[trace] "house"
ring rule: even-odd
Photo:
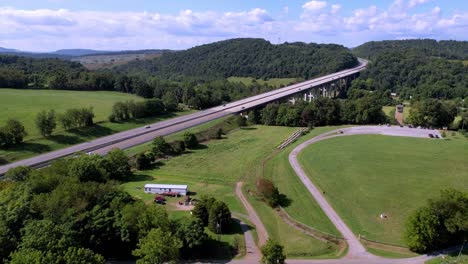
[[[144,192],[146,193],[163,194],[172,194],[187,195],[188,189],[188,185],[183,185],[163,184],[145,184],[144,188]]]

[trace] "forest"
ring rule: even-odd
[[[396,92],[399,97],[404,100],[412,99],[417,100],[428,98],[446,99],[463,98],[468,97],[468,67],[460,60],[453,59],[466,59],[468,55],[468,42],[454,41],[415,40],[370,42],[353,49],[353,53],[371,59],[368,69],[362,73],[360,78],[353,83],[353,87],[361,89]]]
[[[438,57],[448,59],[468,60],[468,41],[463,41],[443,40],[439,41],[431,39],[409,39],[407,40],[396,40],[374,41],[365,43],[357,47],[352,50],[356,56],[373,60],[380,54],[390,51],[398,51],[406,53],[411,52],[415,52],[425,57]]]
[[[136,61],[116,68],[116,70],[128,73],[135,73],[152,74],[169,78],[191,77],[196,79],[205,78],[226,78],[232,76],[263,78],[274,78],[301,77],[306,79],[352,67],[357,64],[357,58],[350,53],[348,49],[340,45],[332,44],[318,44],[312,43],[308,44],[299,42],[274,45],[264,39],[232,39],[199,46],[184,51],[163,54],[160,58],[144,61]]]

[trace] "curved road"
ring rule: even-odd
[[[365,248],[351,230],[339,216],[325,198],[319,190],[311,181],[300,165],[297,158],[298,154],[304,149],[310,145],[323,140],[335,137],[364,134],[378,134],[392,136],[403,136],[428,138],[429,133],[440,136],[439,131],[435,130],[420,129],[394,126],[390,127],[382,126],[362,126],[360,127],[353,127],[340,129],[325,133],[311,139],[297,146],[289,155],[289,161],[292,167],[305,186],[318,203],[324,212],[346,240],[348,244],[348,252],[346,256],[339,260],[327,260],[327,263],[421,263],[433,257],[425,255],[413,258],[401,259],[387,259],[373,255],[367,252]],[[326,262],[313,261],[313,263],[324,263]],[[291,263],[304,263],[300,262],[287,261]]]
[[[53,160],[72,155],[77,152],[88,152],[92,151],[98,154],[105,154],[110,150],[114,148],[119,148],[124,149],[150,141],[157,136],[164,136],[232,114],[242,112],[249,109],[299,93],[306,91],[311,88],[325,84],[347,76],[355,74],[365,69],[367,64],[367,60],[359,59],[359,63],[356,67],[310,80],[240,100],[187,115],[156,123],[147,128],[142,127],[118,133],[55,151],[47,153],[31,158],[5,165],[0,167],[0,175],[2,175],[11,168],[19,166],[30,166],[36,168],[46,166]]]

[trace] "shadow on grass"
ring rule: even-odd
[[[8,163],[7,159],[6,159],[1,156],[0,157],[0,165],[3,165]]]
[[[145,174],[135,174],[131,179],[129,182],[135,182],[146,181],[153,180],[153,177],[150,176]]]
[[[78,137],[77,136],[61,135],[53,135],[48,138],[48,139],[55,142],[59,144],[77,144],[83,141]]]
[[[96,137],[101,137],[110,135],[117,132],[109,128],[96,124],[96,125],[89,127],[81,128],[71,129],[67,131],[81,137],[87,137],[91,136]]]
[[[217,239],[212,238],[208,238],[202,246],[196,247],[191,249],[183,250],[181,253],[183,259],[193,261],[201,260],[203,263],[207,260],[223,260],[221,261],[216,261],[216,263],[223,263],[224,261],[227,263],[237,255],[237,249],[235,248],[227,242],[221,241]]]
[[[241,130],[257,130],[257,128],[253,127],[240,127]]]
[[[290,206],[292,202],[292,199],[291,199],[284,194],[279,194],[279,205],[284,208]]]
[[[22,144],[10,147],[11,148],[7,148],[4,150],[11,151],[23,151],[35,153],[42,153],[47,152],[51,150],[50,146],[44,144],[28,142],[27,142],[22,143]]]

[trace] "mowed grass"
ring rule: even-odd
[[[262,201],[244,191],[244,193],[251,204],[255,209],[266,229],[270,238],[272,238],[281,243],[284,247],[285,254],[289,258],[337,258],[341,256],[343,252],[340,252],[338,247],[335,244],[322,242],[310,236],[306,235],[285,223],[272,208]],[[249,184],[245,186],[244,190],[251,189],[255,189],[254,185]],[[308,208],[304,208],[304,210],[308,210]]]
[[[39,132],[35,126],[35,118],[38,112],[45,110],[54,110],[59,114],[70,108],[85,107],[92,107],[95,114],[94,122],[106,121],[110,113],[115,102],[129,100],[142,101],[143,98],[133,95],[123,93],[102,91],[72,91],[50,90],[35,90],[13,89],[0,89],[0,124],[4,124],[6,120],[12,118],[21,121],[24,125],[29,135],[27,139],[32,138],[36,138],[40,136]],[[60,125],[56,131],[63,131]]]
[[[339,127],[319,127],[310,131],[307,135],[300,137],[297,141],[270,158],[265,164],[264,176],[273,180],[273,181],[281,193],[286,195],[291,202],[288,206],[284,207],[288,214],[298,221],[320,231],[337,236],[341,236],[341,235],[321,209],[315,200],[303,184],[292,168],[288,160],[290,152],[298,145],[305,141],[318,135],[337,128]]]
[[[237,181],[255,182],[255,178],[262,172],[262,160],[275,151],[276,147],[285,139],[291,135],[298,128],[260,126],[253,126],[231,132],[224,139],[207,141],[201,148],[162,162],[158,168],[151,170],[139,172],[135,181],[123,184],[123,188],[135,197],[142,199],[150,204],[155,195],[144,194],[142,188],[147,183],[189,184],[189,190],[197,194],[193,197],[198,198],[202,195],[211,195],[227,203],[232,212],[236,215],[246,215],[247,213],[235,194],[235,185]],[[322,242],[305,235],[284,223],[276,214],[274,210],[261,201],[256,201],[254,197],[249,197],[254,207],[260,215],[270,234],[286,246],[286,251],[289,257],[336,257],[338,249],[335,245]],[[166,206],[171,216],[178,217],[189,214],[187,212],[175,211],[173,197]]]
[[[302,79],[294,78],[272,78],[264,80],[262,79],[256,79],[252,77],[230,77],[229,76],[228,81],[235,83],[242,83],[245,85],[251,85],[254,81],[261,85],[265,84],[278,88],[283,85],[284,86],[286,86],[292,83],[296,82],[303,81]]]
[[[339,214],[355,233],[370,239],[391,244],[404,245],[403,235],[405,222],[410,214],[426,203],[427,199],[439,195],[439,190],[451,187],[464,191],[468,191],[468,140],[438,140],[398,137],[391,137],[376,135],[361,135],[335,138],[319,142],[310,146],[299,154],[301,164],[311,179],[319,188],[325,192],[325,196]],[[387,219],[378,218],[381,213],[388,215]]]
[[[204,195],[212,195],[225,201],[234,212],[245,213],[244,209],[235,196],[234,191],[236,182],[255,177],[261,160],[268,155],[286,138],[293,132],[295,128],[258,126],[236,130],[219,140],[212,140],[201,145],[199,149],[188,151],[184,154],[161,162],[158,167],[152,170],[142,171],[136,181],[130,182],[123,185],[126,190],[133,195],[147,201],[152,199],[154,195],[144,194],[142,190],[136,189],[148,183],[188,184],[190,191],[196,192],[197,196]]]
[[[0,150],[0,165],[31,157],[43,153],[52,151],[100,137],[131,129],[178,116],[188,114],[194,112],[193,110],[187,110],[155,117],[132,120],[120,123],[111,123],[106,120],[111,111],[113,104],[118,101],[133,100],[137,101],[143,99],[137,96],[121,93],[114,92],[88,91],[84,92],[72,91],[42,90],[28,90],[0,89],[0,127],[8,118],[16,118],[24,124],[29,135],[25,139],[24,143],[14,147]],[[51,137],[47,138],[41,137],[35,127],[34,121],[37,113],[42,110],[54,109],[58,114],[73,107],[93,107],[96,116],[94,120],[96,124],[90,127],[65,131],[59,124]]]

